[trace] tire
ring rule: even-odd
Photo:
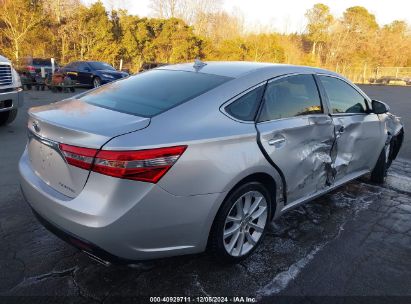
[[[93,80],[93,87],[96,88],[100,86],[101,86],[101,79],[99,77],[95,77]]]
[[[389,144],[384,147],[381,152],[374,168],[371,173],[371,181],[378,184],[383,184],[387,175],[387,173],[389,166],[391,162],[390,158],[391,150],[391,144]]]
[[[218,261],[225,263],[237,263],[245,259],[252,254],[261,242],[265,234],[271,218],[271,197],[269,192],[264,185],[258,182],[248,182],[235,189],[224,201],[214,220],[209,239],[209,249]],[[260,204],[254,206],[258,199]]]
[[[16,109],[12,109],[12,110],[5,112],[0,112],[0,126],[3,126],[9,124],[14,121],[17,115],[18,110]]]

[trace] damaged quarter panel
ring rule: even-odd
[[[287,204],[304,197],[310,196],[323,190],[332,183],[331,168],[331,150],[334,139],[334,129],[331,118],[324,111],[316,84],[312,75],[308,74],[286,76],[275,79],[268,84],[265,93],[257,127],[261,144],[266,153],[284,174],[287,187],[286,193],[287,197]]]

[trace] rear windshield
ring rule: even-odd
[[[95,70],[115,70],[110,64],[103,62],[88,62],[91,67]]]
[[[222,76],[184,71],[160,70],[152,70],[129,77],[126,79],[110,83],[83,95],[80,99],[88,103],[121,112],[146,117],[151,117],[168,110],[180,104],[204,93],[214,88],[231,79],[231,78]]]
[[[49,59],[43,59],[33,58],[32,63],[34,65],[47,66],[51,66],[51,60]]]

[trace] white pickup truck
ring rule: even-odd
[[[6,58],[0,55],[0,126],[8,124],[12,122],[16,118],[18,109],[20,107],[23,105],[23,91],[21,82],[20,78],[18,74],[12,66],[11,62]]]

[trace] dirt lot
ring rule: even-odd
[[[271,302],[275,296],[277,301],[304,303],[309,298],[311,303],[341,301],[345,303],[366,301],[390,303],[411,303],[411,161],[403,159],[394,163],[384,187],[373,185],[365,178],[352,182],[329,194],[291,212],[272,224],[269,233],[261,247],[251,258],[236,266],[221,266],[205,254],[167,259],[141,263],[131,266],[113,266],[108,268],[96,263],[77,250],[56,238],[37,223],[20,192],[17,173],[17,163],[26,143],[26,111],[28,107],[48,103],[71,95],[32,91],[26,94],[26,106],[12,125],[0,129],[1,150],[0,156],[0,302],[50,302],[52,296],[67,296],[52,299],[59,302],[103,302],[112,303],[138,301],[149,302],[149,298],[139,296],[191,296],[190,302],[197,302],[203,299],[195,296],[247,296],[259,301]],[[363,89],[373,97],[387,101],[395,112],[399,113],[407,123],[411,117],[411,88],[381,87],[367,87]],[[406,142],[400,157],[411,158],[410,139],[406,129]],[[316,297],[311,296],[339,296],[342,298]],[[388,297],[370,298],[383,295]]]

